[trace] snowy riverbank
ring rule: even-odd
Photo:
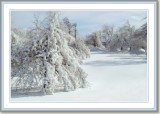
[[[11,101],[22,102],[143,102],[147,101],[147,60],[145,55],[141,55],[121,54],[113,54],[104,53],[104,51],[102,51],[92,50],[91,54],[91,58],[84,60],[82,65],[81,66],[88,75],[87,81],[89,82],[89,86],[86,88],[78,89],[74,91],[68,92],[59,92],[52,95],[38,96],[26,96],[28,95],[22,96],[15,96],[11,98]]]

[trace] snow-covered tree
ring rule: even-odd
[[[77,38],[77,23],[73,23],[66,17],[62,19],[64,20],[60,22],[60,28],[64,31],[68,33],[74,37]]]
[[[87,36],[86,43],[87,45],[91,45],[91,46],[100,48],[104,48],[104,47],[101,40],[101,32],[99,31],[95,31],[97,32],[94,32],[91,34]]]
[[[129,51],[130,46],[128,45],[130,45],[130,41],[133,36],[135,29],[135,27],[130,25],[129,21],[128,21],[121,27],[119,27],[113,36],[113,38],[114,38],[110,44],[110,50],[114,51],[118,51],[116,50],[121,51]]]
[[[113,37],[114,31],[114,30],[113,26],[105,25],[104,25],[102,29],[102,42],[105,42],[105,44],[104,44],[106,48],[109,48],[109,45]]]
[[[131,47],[131,51],[137,53],[139,53],[140,49],[142,52],[143,50],[146,55],[147,53],[147,23],[146,21],[143,25],[134,32],[133,37],[130,42],[132,43],[130,43]]]
[[[66,91],[72,91],[78,88],[81,88],[86,87],[87,82],[86,79],[87,75],[79,66],[79,60],[86,57],[89,57],[89,52],[87,48],[84,44],[83,42],[76,42],[75,38],[68,33],[60,29],[59,16],[59,12],[48,12],[48,16],[46,18],[45,23],[37,24],[37,22],[35,28],[31,29],[28,33],[33,34],[28,37],[32,39],[30,42],[26,42],[24,47],[19,49],[16,51],[12,51],[12,77],[11,75],[12,83],[12,88],[16,88],[18,90],[22,89],[26,92],[36,89],[38,92],[38,90],[44,93],[45,94],[52,94],[57,90],[63,88],[65,92]],[[75,44],[77,48],[73,48],[72,44]],[[74,55],[78,53],[80,55]],[[15,37],[19,37],[18,35]],[[18,44],[21,45],[23,44]]]
[[[66,16],[63,20],[64,26],[65,24],[66,32],[67,30],[70,35],[72,31],[72,25],[68,18]]]

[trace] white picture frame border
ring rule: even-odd
[[[2,91],[1,100],[1,111],[62,111],[60,112],[69,111],[114,111],[157,111],[158,104],[157,101],[157,96],[158,92],[157,88],[158,70],[157,72],[158,62],[158,45],[157,40],[158,42],[157,29],[158,31],[157,22],[157,1],[139,1],[134,2],[132,1],[128,2],[124,1],[114,1],[110,2],[102,1],[97,2],[93,1],[88,1],[84,2],[84,1],[79,2],[67,1],[69,2],[64,1],[58,2],[59,1],[39,2],[26,2],[6,1],[8,2],[2,1],[1,4],[2,8],[1,12],[2,18],[1,23],[2,27],[1,36],[1,71],[1,93]],[[9,92],[10,84],[10,53],[9,55],[10,49],[10,11],[13,10],[32,10],[34,9],[39,10],[43,8],[43,10],[46,9],[46,10],[53,9],[53,4],[55,9],[77,9],[97,9],[97,5],[101,9],[107,8],[108,9],[144,9],[148,10],[148,58],[149,66],[148,64],[149,86],[149,101],[145,103],[110,103],[55,103],[16,103],[10,102],[10,90]]]

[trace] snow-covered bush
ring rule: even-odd
[[[46,94],[52,94],[56,91],[62,88],[63,88],[64,91],[72,91],[76,89],[77,88],[86,87],[87,82],[86,79],[87,75],[79,66],[79,61],[80,57],[83,58],[89,57],[89,51],[83,42],[79,40],[80,41],[76,42],[75,38],[67,33],[60,29],[59,18],[59,12],[48,12],[48,15],[45,20],[47,24],[47,25],[40,26],[42,25],[35,26],[35,28],[29,31],[29,36],[32,40],[29,42],[25,42],[25,47],[17,49],[18,50],[12,50],[12,57],[11,61],[12,65],[12,73],[11,77],[12,85],[11,84],[12,89],[22,90],[25,92],[29,92],[30,90],[37,89],[43,93]],[[75,43],[75,48],[71,45]],[[19,38],[19,35],[15,36]],[[75,55],[75,54],[79,54],[80,55]],[[21,45],[23,44],[19,44],[17,45]],[[14,30],[13,33],[11,34],[14,34]]]
[[[89,48],[85,45],[85,42],[81,39],[76,39],[74,43],[72,45],[71,43],[72,49],[73,50],[75,54],[73,55],[77,56],[75,57],[80,59],[78,60],[86,59],[84,58],[89,58],[90,56],[90,52]]]

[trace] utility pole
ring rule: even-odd
[[[75,29],[75,40],[77,36],[77,24],[75,22],[73,25]]]

